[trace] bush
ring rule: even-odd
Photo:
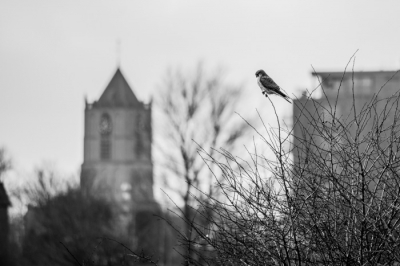
[[[23,241],[22,265],[70,265],[75,264],[77,259],[80,263],[87,263],[84,265],[107,265],[121,260],[123,256],[123,247],[116,243],[105,240],[100,237],[112,235],[112,226],[113,218],[111,205],[105,201],[84,195],[80,190],[70,188],[65,192],[55,196],[35,207],[31,206],[25,218],[25,235]]]
[[[262,144],[254,143],[254,151],[248,153],[250,160],[246,162],[224,150],[219,151],[222,160],[203,151],[203,158],[207,164],[217,166],[223,175],[215,175],[216,184],[223,193],[223,199],[210,197],[205,200],[198,200],[199,208],[198,215],[209,220],[205,223],[197,223],[192,220],[185,220],[197,234],[193,239],[183,239],[183,245],[194,250],[198,257],[187,258],[188,264],[195,265],[383,265],[393,265],[400,262],[400,177],[399,173],[400,159],[400,97],[398,83],[394,84],[395,92],[392,96],[386,89],[387,82],[369,98],[357,96],[354,73],[344,74],[336,90],[328,91],[322,86],[323,95],[321,99],[306,97],[294,101],[294,113],[293,128],[283,125],[275,110],[276,128],[266,125],[259,113],[266,134],[253,127]],[[259,153],[261,144],[268,146],[272,158]]]

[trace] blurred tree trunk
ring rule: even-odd
[[[196,219],[196,210],[193,205],[193,193],[202,198],[215,196],[216,191],[212,184],[213,176],[202,159],[198,154],[199,148],[206,149],[208,153],[214,154],[214,147],[221,147],[231,151],[235,146],[237,140],[242,137],[246,130],[245,124],[234,121],[236,102],[240,98],[242,87],[224,84],[222,71],[216,71],[212,74],[206,74],[202,64],[199,64],[193,73],[184,73],[178,70],[174,73],[168,72],[158,95],[158,101],[164,123],[162,139],[159,145],[164,161],[164,169],[168,171],[180,184],[178,188],[172,188],[179,191],[179,196],[183,202],[182,214],[185,225],[185,229],[182,237],[194,245],[188,245],[185,256],[186,264],[190,263],[195,247],[194,239],[196,235],[192,231],[191,225]],[[195,193],[194,188],[201,188],[204,194]],[[211,166],[211,171],[215,166]]]

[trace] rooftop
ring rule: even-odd
[[[344,76],[346,77],[354,75],[361,76],[383,75],[390,75],[390,76],[394,75],[398,72],[400,72],[400,70],[394,70],[390,71],[386,70],[374,71],[352,71],[350,70],[345,73],[342,71],[325,71],[319,72],[321,71],[315,72],[311,72],[312,76],[317,76],[337,78],[338,77],[342,78]]]
[[[133,107],[142,106],[143,104],[139,102],[137,98],[121,72],[119,67],[109,83],[98,101],[92,104],[95,107]]]

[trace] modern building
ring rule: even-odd
[[[311,73],[315,80],[316,88],[311,97],[314,97],[315,102],[309,100],[309,95],[305,95],[299,99],[293,101],[293,126],[294,132],[293,147],[302,147],[302,141],[305,135],[311,134],[303,132],[310,124],[311,116],[321,116],[319,121],[331,125],[331,116],[327,114],[328,112],[335,113],[335,117],[344,120],[352,119],[353,111],[353,102],[357,113],[361,111],[374,97],[378,101],[376,112],[381,113],[385,107],[385,101],[379,102],[379,100],[386,99],[400,92],[400,74],[395,71],[360,71],[356,72],[327,72]],[[374,120],[372,119],[366,119],[365,131],[371,130]],[[314,138],[315,145],[325,145],[324,141],[317,137]],[[300,159],[298,153],[294,149],[294,159],[296,165]],[[388,112],[389,116],[395,114]],[[315,126],[310,126],[310,131]],[[387,121],[391,121],[390,117]]]

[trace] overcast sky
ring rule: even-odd
[[[16,170],[29,172],[44,161],[53,162],[63,172],[78,173],[83,156],[83,135],[84,95],[91,101],[98,99],[117,68],[117,39],[121,42],[121,69],[139,99],[148,101],[161,85],[162,77],[168,67],[190,68],[202,59],[210,67],[221,65],[227,69],[231,82],[244,82],[249,99],[257,99],[255,104],[243,101],[244,108],[268,104],[261,95],[253,73],[262,68],[282,87],[290,94],[311,86],[311,64],[318,70],[343,70],[350,57],[357,49],[356,70],[394,70],[400,67],[400,1],[244,1],[154,1],[150,0],[142,1],[84,1],[0,0],[0,146],[4,146],[13,160]],[[291,110],[285,101],[275,98],[287,116]]]

